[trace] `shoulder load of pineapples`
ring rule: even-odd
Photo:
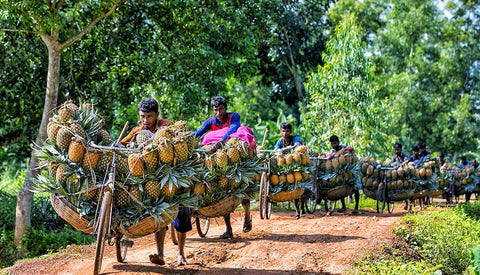
[[[317,177],[319,178],[318,184],[320,189],[329,189],[346,184],[356,186],[360,189],[358,158],[354,152],[350,150],[341,150],[336,153],[333,157],[327,159],[325,155],[321,155],[319,162],[318,173]]]
[[[243,140],[235,138],[230,138],[223,147],[211,154],[207,152],[211,145],[206,145],[203,152],[197,155],[202,164],[202,171],[198,173],[200,180],[194,184],[193,190],[198,199],[197,208],[213,205],[231,196],[244,197],[253,197],[258,188],[258,183],[255,177],[260,174],[263,168],[263,162],[257,157],[255,153]]]
[[[283,191],[292,191],[298,188],[304,189],[312,187],[312,176],[314,168],[311,162],[310,153],[308,147],[300,144],[292,153],[279,154],[270,158],[270,159],[266,161],[270,161],[270,185],[269,189],[270,193],[276,194]]]
[[[162,214],[180,202],[187,202],[190,198],[189,194],[190,187],[195,176],[195,162],[189,160],[195,143],[192,134],[188,135],[184,122],[179,122],[167,129],[173,133],[171,137],[163,139],[159,133],[152,144],[140,150],[125,151],[97,149],[93,145],[112,145],[108,133],[104,128],[104,121],[95,111],[91,105],[85,103],[80,109],[71,102],[66,102],[60,106],[50,122],[48,128],[48,138],[45,144],[36,146],[36,155],[42,160],[41,164],[42,168],[48,168],[36,180],[35,191],[50,192],[63,196],[78,209],[79,214],[88,219],[93,219],[97,205],[101,200],[101,189],[106,180],[111,166],[114,162],[116,170],[114,199],[113,226],[128,225],[135,224],[146,215],[153,215],[157,218],[162,219]],[[162,144],[173,144],[172,148],[166,151],[160,148]],[[159,157],[163,154],[172,155],[171,160]],[[193,143],[192,147],[184,144],[188,142]]]
[[[480,172],[478,168],[476,169],[472,166],[468,166],[462,169],[457,166],[453,165],[445,165],[440,168],[440,172],[437,177],[437,181],[440,186],[445,188],[449,184],[452,182],[452,177],[453,175],[454,184],[456,189],[459,190],[471,191],[475,188],[477,184],[480,184]]]

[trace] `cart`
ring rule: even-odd
[[[271,172],[271,155],[276,152],[273,150],[262,150],[259,152],[266,154],[265,161],[264,169],[261,176],[259,194],[259,210],[261,219],[270,219],[271,213],[272,203],[276,203],[289,201],[300,198],[304,192],[305,188],[294,188],[290,190],[281,191],[276,193],[271,193],[271,182],[270,178]],[[290,149],[294,146],[286,148],[284,149]]]

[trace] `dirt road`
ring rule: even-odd
[[[134,246],[128,250],[126,263],[119,263],[115,261],[114,247],[107,247],[103,262],[102,274],[307,274],[342,274],[352,268],[352,263],[358,256],[370,251],[380,250],[383,244],[391,242],[393,237],[391,230],[405,213],[401,206],[397,206],[392,214],[378,214],[372,209],[364,209],[358,214],[353,216],[350,210],[345,213],[335,213],[331,216],[325,216],[324,212],[317,212],[312,215],[307,215],[298,220],[294,220],[294,211],[274,211],[270,220],[261,220],[258,212],[253,212],[253,228],[251,232],[242,233],[242,212],[238,211],[231,215],[235,238],[229,241],[217,239],[225,230],[222,218],[212,219],[210,229],[206,238],[200,238],[194,230],[189,233],[186,246],[187,265],[183,267],[176,267],[177,249],[168,236],[165,243],[166,266],[157,266],[149,262],[149,254],[156,253],[153,235],[134,240]],[[93,260],[95,245],[89,246],[71,247],[53,258],[24,262],[3,270],[15,274],[93,274]]]

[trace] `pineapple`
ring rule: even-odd
[[[141,199],[141,195],[140,186],[136,185],[130,185],[129,191],[133,197],[139,201],[143,201]]]
[[[83,195],[87,200],[91,200],[95,198],[98,194],[98,188],[96,188],[92,178],[91,176],[88,180],[88,186],[83,194]]]
[[[310,156],[307,154],[303,154],[302,156],[302,160],[301,164],[304,165],[304,166],[309,164],[310,162]]]
[[[160,197],[161,193],[160,183],[158,179],[153,179],[147,181],[144,186],[144,189],[148,196],[153,197],[151,198],[156,198]]]
[[[56,176],[57,171],[59,164],[57,163],[51,163],[48,170],[48,174],[51,178],[55,178]]]
[[[221,176],[218,182],[223,189],[226,189],[228,185],[229,181],[227,177],[225,175],[221,175]]]
[[[159,143],[158,144],[158,154],[161,162],[164,163],[170,163],[173,161],[174,155],[174,147],[172,143],[169,140],[165,139],[161,139]]]
[[[237,188],[239,187],[241,182],[236,180],[235,178],[231,178],[230,181],[230,183],[233,188]]]
[[[294,184],[295,182],[295,177],[292,173],[288,173],[286,176],[287,182],[290,184]]]
[[[224,169],[227,167],[228,163],[228,156],[226,151],[224,150],[218,150],[216,153],[216,160],[217,166],[218,166],[223,169]]]
[[[115,192],[115,202],[116,206],[121,207],[123,207],[127,205],[129,200],[129,196],[127,191],[126,190],[122,188],[118,188]]]
[[[275,186],[279,184],[279,176],[276,174],[274,174],[270,176],[270,181],[273,186]]]
[[[248,157],[249,151],[248,147],[244,141],[240,140],[239,141],[236,145],[237,149],[239,150],[240,156],[243,159]]]
[[[57,184],[64,186],[62,185],[64,185],[66,181],[68,176],[67,171],[62,165],[58,165],[56,172],[56,180]]]
[[[294,171],[294,175],[293,173],[295,181],[300,182],[302,181],[303,177],[301,172],[300,171],[296,171],[295,173]]]
[[[144,130],[137,132],[135,135],[135,145],[138,146],[146,142],[153,134],[148,130]]]
[[[168,198],[172,198],[175,194],[177,187],[176,188],[175,184],[171,184],[171,187],[170,184],[167,180],[161,189],[161,194]]]
[[[58,111],[58,119],[59,123],[66,125],[69,121],[75,118],[75,111],[69,107],[65,105],[62,105]]]
[[[98,172],[102,173],[106,173],[107,169],[111,164],[113,159],[113,155],[111,153],[103,152],[102,153],[98,161],[97,167],[96,167],[95,171]]]
[[[80,124],[76,121],[72,122],[68,126],[74,135],[82,137],[84,139],[86,139],[86,134],[84,130]]]
[[[176,130],[177,131],[186,131],[188,130],[186,121],[180,120],[178,121],[177,121],[172,125],[172,129]]]
[[[285,158],[285,164],[287,165],[291,165],[293,161],[293,158],[291,154],[286,154],[284,158]]]
[[[152,172],[156,171],[158,169],[159,163],[158,151],[153,149],[152,146],[148,145],[150,146],[144,147],[144,149],[142,151],[143,158],[145,162],[147,171]]]
[[[178,139],[174,142],[174,146],[176,163],[180,163],[185,161],[188,159],[189,153],[188,146],[187,142],[183,139]]]
[[[72,140],[69,146],[68,151],[68,157],[71,161],[76,163],[81,161],[84,155],[85,149],[84,141],[82,138],[72,137]]]
[[[154,144],[158,144],[158,142],[164,139],[172,139],[174,136],[174,134],[172,130],[166,127],[164,127],[159,129],[158,129],[155,135],[154,140]]]
[[[134,176],[142,176],[144,173],[143,165],[143,161],[142,154],[136,153],[134,154],[130,154],[128,158],[128,164],[130,173]]]
[[[277,159],[277,166],[282,167],[285,163],[285,158],[281,156],[278,156]]]
[[[207,169],[211,170],[215,169],[216,163],[213,155],[206,155],[204,164]]]
[[[100,157],[100,153],[97,151],[88,151],[87,149],[87,152],[85,152],[82,164],[84,171],[91,172],[95,170],[99,161]]]
[[[201,183],[196,183],[194,186],[194,194],[197,196],[203,195],[205,193],[206,189],[205,184]]]
[[[103,128],[102,127],[99,131],[100,137],[101,135],[102,141],[106,144],[110,144],[112,142],[109,134],[107,130]]]
[[[51,142],[56,142],[56,139],[58,131],[60,128],[60,127],[56,121],[52,118],[50,118],[47,127],[47,134],[48,140],[53,141]]]
[[[302,157],[300,153],[298,152],[294,152],[293,154],[292,152],[292,157],[294,161],[298,164],[301,164],[302,160]]]
[[[240,158],[240,153],[236,147],[229,147],[227,150],[227,154],[229,157],[231,163],[236,163]]]
[[[62,127],[57,131],[56,142],[57,146],[62,149],[68,149],[68,147],[71,141],[71,139],[73,136],[72,132],[67,128],[66,127]]]
[[[118,174],[121,175],[125,176],[129,174],[128,160],[127,156],[118,154],[116,157],[116,169]]]
[[[282,183],[286,183],[287,181],[287,175],[285,174],[281,174],[277,177],[279,178],[279,182]]]
[[[306,153],[308,150],[308,148],[306,146],[302,145],[301,145],[297,147],[295,151],[302,153]]]

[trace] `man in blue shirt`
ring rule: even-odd
[[[283,122],[280,126],[280,133],[282,137],[276,142],[275,146],[275,150],[282,150],[282,154],[284,148],[289,147],[288,151],[302,144],[302,141],[300,137],[296,135],[292,135],[292,126],[291,124],[287,122]]]

